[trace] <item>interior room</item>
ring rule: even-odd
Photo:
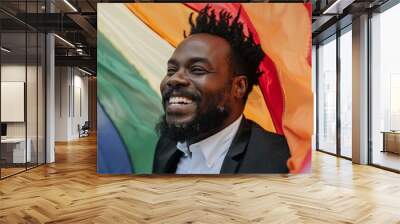
[[[309,79],[312,87],[313,107],[312,158],[310,172],[296,174],[184,175],[125,175],[99,174],[98,146],[104,137],[120,135],[113,126],[97,118],[106,116],[99,102],[98,81],[101,67],[97,59],[105,54],[98,51],[101,39],[98,35],[98,4],[124,3],[126,7],[139,2],[154,3],[159,6],[162,1],[80,0],[1,0],[0,5],[0,112],[1,133],[0,156],[0,223],[202,223],[400,223],[400,99],[400,65],[398,58],[400,50],[400,2],[396,0],[346,0],[240,1],[236,3],[302,4],[309,13],[311,66]],[[122,164],[124,160],[117,156],[117,148],[127,145],[122,141],[109,143],[110,155],[119,158],[115,163]],[[182,4],[184,14],[190,11],[186,5]],[[298,62],[289,62],[295,66]]]

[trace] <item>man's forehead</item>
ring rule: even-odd
[[[205,57],[190,57],[184,60],[186,60],[186,63],[192,64],[196,63],[211,64],[211,60],[210,62],[209,58]],[[168,64],[179,64],[179,60],[173,57],[168,60]]]
[[[184,59],[187,60],[190,58],[205,58],[212,59],[215,57],[225,57],[229,53],[230,47],[227,41],[220,37],[214,35],[206,34],[195,34],[190,36],[181,42],[175,50],[171,58],[176,60],[180,60]]]

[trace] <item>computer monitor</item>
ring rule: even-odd
[[[1,123],[1,134],[2,138],[3,136],[7,136],[7,124],[5,123]]]

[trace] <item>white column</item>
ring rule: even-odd
[[[46,35],[46,163],[50,163],[55,162],[55,146],[54,142],[55,128],[55,45],[54,34],[50,33]],[[46,1],[47,12],[54,12],[54,6],[50,1]]]
[[[353,19],[352,30],[352,62],[353,66],[352,92],[353,97],[352,104],[352,159],[354,163],[361,164],[368,164],[368,15],[364,14],[357,18]]]
[[[46,92],[46,101],[47,105],[46,112],[47,117],[46,118],[46,146],[47,144],[46,153],[46,163],[51,163],[55,161],[54,134],[55,136],[55,55],[54,50],[55,46],[54,41],[54,34],[47,34],[46,39],[47,50],[46,55],[47,64],[46,71],[46,83],[47,87]]]

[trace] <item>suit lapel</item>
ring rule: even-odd
[[[175,147],[177,146],[172,146],[174,147],[170,147],[160,158],[163,162],[160,167],[162,171],[162,173],[175,173],[177,166],[181,156],[182,156],[182,152]]]
[[[157,150],[156,150],[158,153],[156,161],[157,161],[156,166],[156,172],[159,173],[175,173],[177,165],[181,156],[182,156],[182,152],[176,148],[176,143],[168,139],[163,139],[157,146]]]
[[[172,152],[169,157],[166,161],[167,161],[164,168],[163,169],[165,173],[175,173],[177,168],[178,163],[183,153],[179,150],[175,147],[172,148],[174,149]]]
[[[247,146],[251,132],[251,128],[249,123],[246,118],[243,118],[240,125],[237,133],[234,139],[233,140],[231,145],[222,165],[220,173],[223,174],[230,174],[237,173],[238,168],[240,164],[240,161],[247,147]]]

